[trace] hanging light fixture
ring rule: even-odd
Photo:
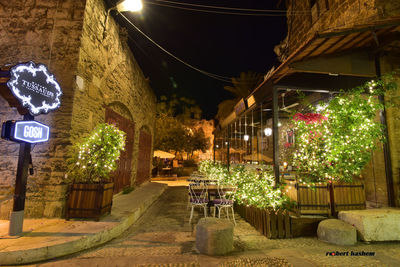
[[[107,27],[110,14],[110,13],[112,10],[116,10],[119,12],[127,12],[125,11],[136,12],[141,11],[143,7],[142,1],[140,0],[122,0],[118,2],[116,6],[112,7],[107,10],[106,19],[105,19],[103,35],[103,41],[106,37],[107,33]]]
[[[265,136],[271,136],[272,134],[272,129],[270,128],[265,128],[264,131]]]
[[[143,6],[142,1],[140,0],[122,0],[117,3],[116,8],[119,12],[129,11],[132,12],[136,12],[142,10]]]
[[[243,135],[244,141],[248,141],[249,139],[249,135],[245,134],[244,137]]]

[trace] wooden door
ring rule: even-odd
[[[150,133],[146,132],[145,130],[141,130],[140,132],[139,141],[139,147],[138,160],[137,171],[136,184],[138,185],[150,179],[151,152],[152,138],[152,137]]]
[[[117,164],[117,168],[111,175],[111,179],[114,183],[114,194],[121,192],[123,188],[131,185],[132,158],[134,141],[134,123],[130,120],[123,117],[119,114],[109,108],[106,108],[106,122],[108,123],[115,124],[118,128],[126,133],[126,139],[125,150],[121,152],[120,158]]]

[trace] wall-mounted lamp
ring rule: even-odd
[[[272,134],[272,129],[270,128],[265,128],[264,131],[265,136],[271,136]]]
[[[110,13],[111,10],[116,10],[119,12],[127,12],[125,11],[134,12],[142,11],[143,5],[141,0],[122,0],[118,2],[117,5],[107,10],[106,18],[104,26],[103,39],[104,40],[106,36],[107,27],[108,23],[108,20]]]
[[[121,0],[123,1],[119,1],[115,7],[116,8],[118,12],[126,12],[124,11],[136,12],[142,10],[143,6],[142,1],[140,0]]]
[[[248,141],[249,139],[249,134],[248,136],[247,134],[243,136],[244,140],[244,141]]]

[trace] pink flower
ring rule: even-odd
[[[292,146],[292,143],[289,143],[287,141],[284,145],[285,148],[288,148]]]
[[[293,118],[295,121],[299,121],[300,120],[306,122],[306,124],[319,123],[323,123],[321,122],[328,119],[328,118],[318,113],[308,113],[304,114],[300,113],[296,113]]]

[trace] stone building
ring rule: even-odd
[[[34,217],[62,217],[64,213],[67,184],[65,179],[67,152],[72,142],[93,129],[98,123],[105,122],[115,123],[127,133],[127,144],[119,162],[119,166],[113,177],[116,186],[114,192],[117,193],[125,187],[131,187],[149,180],[156,105],[156,98],[127,44],[127,31],[120,28],[111,16],[106,20],[107,8],[103,0],[32,0],[0,1],[0,64],[2,76],[7,76],[7,70],[10,66],[29,61],[45,64],[55,76],[63,91],[61,107],[57,110],[46,115],[39,115],[34,119],[51,126],[51,134],[48,142],[35,145],[32,150],[34,173],[28,177],[27,197],[24,215]],[[7,218],[12,208],[12,197],[16,171],[19,145],[8,141],[0,140],[0,218]],[[0,117],[2,121],[23,119],[16,108],[11,108],[4,98],[0,97]],[[4,89],[7,77],[1,77],[0,85]]]
[[[220,130],[216,139],[216,145],[219,149],[221,159],[232,158],[229,154],[234,150],[250,155],[253,161],[258,162],[265,156],[273,156],[275,175],[279,181],[279,167],[283,161],[282,154],[283,147],[282,134],[288,139],[288,133],[283,132],[284,127],[278,128],[278,123],[288,118],[282,116],[284,110],[300,108],[300,103],[295,91],[301,89],[311,94],[313,98],[328,97],[335,91],[353,88],[386,73],[400,68],[400,1],[368,0],[361,1],[347,0],[286,0],[288,33],[286,38],[274,49],[282,63],[269,72],[260,86],[255,89],[251,95],[236,105],[237,109],[219,125]],[[388,138],[387,144],[373,154],[373,159],[363,172],[367,203],[372,207],[391,206],[400,206],[400,149],[399,142],[400,136],[399,107],[387,108],[382,119],[386,119]],[[267,134],[267,129],[277,134]],[[243,141],[246,136],[247,142]]]

